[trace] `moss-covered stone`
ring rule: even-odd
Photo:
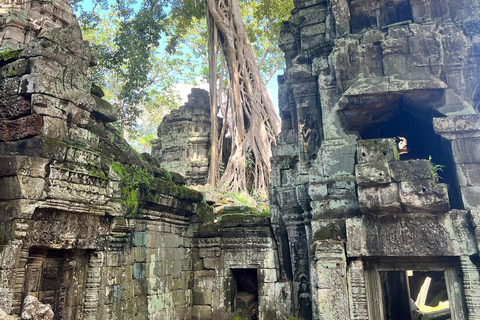
[[[325,226],[320,227],[319,229],[315,231],[313,238],[313,241],[325,240],[332,239],[336,239],[341,236],[340,235],[340,228],[336,225],[334,223],[330,223]]]
[[[163,193],[172,196],[181,200],[185,200],[193,202],[201,202],[203,199],[203,194],[195,190],[189,188],[183,185],[181,186],[175,184],[174,182],[157,178],[153,178],[151,186],[151,192],[159,193]]]
[[[270,220],[268,217],[260,216],[256,214],[223,214],[220,223],[220,227],[225,228],[225,227],[250,226],[264,226],[270,224]]]
[[[197,214],[200,220],[200,222],[213,222],[215,218],[215,214],[212,206],[209,205],[205,202],[203,201],[197,205]]]
[[[211,222],[212,223],[204,223],[199,227],[198,231],[198,235],[201,237],[214,237],[219,235],[219,225],[220,224]]]
[[[10,62],[19,58],[22,51],[21,49],[19,50],[8,50],[0,52],[0,66],[2,66]]]

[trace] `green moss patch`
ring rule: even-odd
[[[209,205],[205,202],[203,201],[197,205],[197,214],[200,219],[200,222],[213,222],[215,218],[215,214],[212,206]]]
[[[20,55],[23,50],[19,49],[21,50],[8,50],[0,52],[0,66],[3,66],[13,61],[14,60],[18,59]]]

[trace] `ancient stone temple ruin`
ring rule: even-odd
[[[166,118],[152,155],[133,152],[112,124],[119,116],[88,78],[88,67],[95,65],[67,0],[0,0],[0,308],[10,319],[32,319],[32,313],[56,319],[229,319],[235,315],[248,319],[344,320],[349,319],[480,319],[480,269],[478,225],[480,221],[480,120],[477,114],[480,98],[480,1],[469,0],[296,0],[291,19],[284,24],[280,39],[286,60],[286,73],[280,79],[280,112],[283,127],[272,160],[269,218],[243,208],[227,208],[217,218],[202,194],[184,185],[203,184],[208,162],[208,95],[195,90],[186,106]],[[179,168],[186,181],[164,169]]]
[[[208,92],[204,90],[194,88],[188,98],[188,102],[165,117],[158,128],[158,139],[154,140],[152,144],[152,156],[157,157],[162,163],[164,168],[172,172],[177,173],[185,177],[187,185],[206,185],[208,178],[209,161],[208,157],[210,146],[210,105]]]
[[[281,48],[285,53],[287,69],[280,81],[282,130],[272,161],[271,218],[278,245],[281,278],[292,282],[292,301],[298,317],[306,319],[480,319],[480,289],[477,225],[480,217],[479,142],[480,118],[477,114],[480,88],[480,2],[457,0],[358,0],[304,1],[298,0],[288,22],[283,25]],[[440,308],[440,301],[449,301],[449,308]]]

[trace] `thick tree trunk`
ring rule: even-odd
[[[230,191],[254,191],[260,196],[266,196],[268,192],[268,185],[270,177],[270,165],[271,149],[280,130],[280,123],[261,77],[241,19],[237,0],[206,0],[207,18],[214,23],[209,23],[209,35],[217,32],[222,48],[222,52],[227,62],[232,92],[231,107],[233,118],[229,121],[232,138],[232,148],[230,157],[224,173],[220,180],[219,186]],[[209,44],[209,54],[214,54],[215,50],[212,46],[214,41]],[[216,76],[214,80],[211,73],[211,88],[216,87]],[[247,176],[253,177],[253,181],[248,183]],[[216,65],[210,65],[210,70],[216,70]],[[213,98],[217,93],[211,92]]]

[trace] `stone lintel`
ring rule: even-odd
[[[351,218],[346,220],[347,240],[347,253],[348,257],[376,256],[380,257],[387,256],[397,257],[404,256],[465,256],[477,254],[478,250],[476,242],[470,212],[463,210],[453,210],[444,214],[417,213],[413,214],[365,216],[360,218]]]
[[[475,138],[480,137],[480,115],[465,115],[461,116],[457,116],[440,118],[433,118],[433,124],[435,132],[440,135],[444,138],[449,140],[453,140],[469,138]]]

